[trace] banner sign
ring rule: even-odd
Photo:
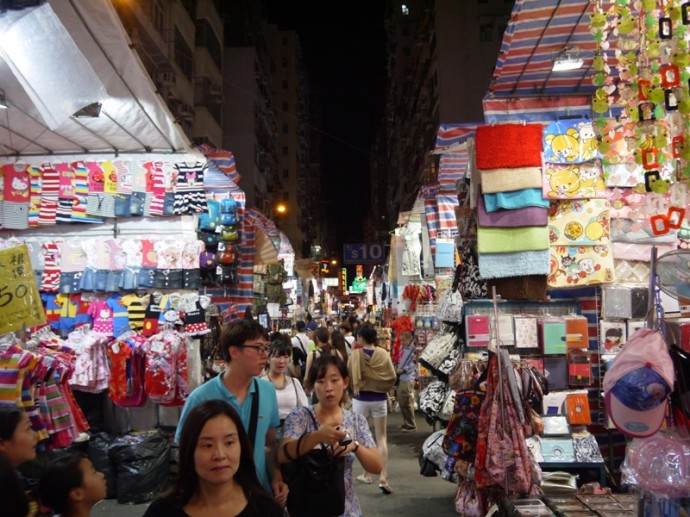
[[[44,324],[46,320],[38,288],[30,261],[27,246],[23,244],[15,247],[0,250],[0,335],[18,330],[27,327],[31,327]]]
[[[384,245],[377,243],[354,243],[352,244],[344,244],[343,255],[343,263],[351,265],[354,264],[383,264],[385,261],[385,254]]]

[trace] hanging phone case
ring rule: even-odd
[[[591,384],[592,374],[591,361],[589,353],[577,351],[571,351],[568,355],[568,380],[569,386],[574,387],[590,386]]]

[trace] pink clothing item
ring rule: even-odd
[[[30,199],[30,194],[31,180],[27,165],[15,164],[3,165],[4,185],[4,202],[29,203]]]
[[[75,189],[74,185],[75,175],[74,170],[66,163],[59,163],[54,166],[59,175],[59,198],[73,199],[75,196]]]
[[[104,300],[95,300],[90,306],[87,312],[94,320],[92,327],[94,331],[111,336],[113,335],[113,312],[109,305]]]
[[[76,162],[77,168],[81,168],[86,167],[88,171],[88,187],[90,193],[100,193],[104,192],[105,178],[104,172],[101,166],[95,162]]]
[[[57,243],[53,242],[43,242],[42,246],[44,254],[44,269],[41,280],[40,290],[47,292],[58,292],[61,274],[61,262],[60,251]]]
[[[142,267],[158,267],[158,261],[157,252],[154,246],[154,241],[147,239],[142,240]]]
[[[106,243],[109,249],[110,265],[109,269],[114,271],[121,270],[125,268],[127,259],[127,255],[122,247],[121,241],[114,239],[109,239]]]
[[[116,184],[116,192],[120,194],[132,194],[132,176],[130,169],[133,163],[120,160],[117,160],[113,162],[117,177]]]

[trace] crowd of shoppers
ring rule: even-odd
[[[191,393],[183,408],[174,441],[179,444],[179,473],[170,492],[159,496],[146,510],[145,517],[176,517],[204,515],[281,516],[289,512],[289,486],[283,479],[280,465],[294,462],[321,443],[330,446],[333,455],[344,459],[345,517],[362,515],[353,481],[372,484],[372,475],[379,475],[379,488],[385,494],[393,494],[387,471],[387,417],[390,391],[399,375],[398,400],[404,419],[403,430],[415,430],[413,389],[416,367],[412,334],[402,333],[403,354],[396,368],[387,350],[377,345],[377,331],[372,325],[355,321],[310,323],[296,322],[294,338],[278,332],[270,334],[253,319],[239,319],[225,327],[220,337],[220,347],[227,365],[226,370]],[[106,496],[105,478],[86,457],[74,452],[61,455],[46,466],[40,483],[31,485],[16,469],[36,457],[36,435],[27,416],[21,408],[0,406],[0,516],[32,517],[60,513],[61,517],[88,517],[94,505]],[[352,470],[357,459],[364,472],[355,478]]]

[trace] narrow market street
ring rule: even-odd
[[[401,412],[396,412],[389,415],[388,425],[389,475],[390,484],[394,491],[393,495],[385,496],[378,488],[376,484],[366,485],[357,482],[356,489],[365,517],[434,515],[434,517],[458,516],[453,507],[453,499],[455,492],[455,485],[439,477],[424,477],[420,475],[418,458],[422,444],[432,431],[421,414],[417,413],[417,431],[404,433],[399,428],[402,423]],[[139,517],[144,514],[148,505],[118,505],[115,499],[103,501],[92,510],[92,517]],[[355,476],[362,472],[355,467]]]

